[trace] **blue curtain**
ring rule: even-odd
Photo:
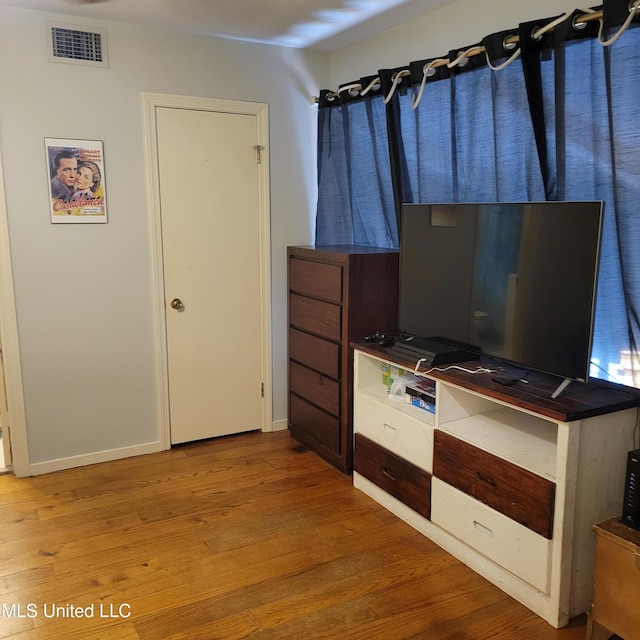
[[[604,217],[591,375],[640,386],[640,379],[634,380],[633,366],[621,366],[621,362],[637,360],[640,337],[640,174],[640,147],[637,130],[640,114],[640,32],[637,16],[619,39],[605,47],[597,39],[608,39],[629,16],[629,0],[607,0],[602,6],[602,33],[599,21],[580,21],[586,12],[578,11],[560,22],[550,18],[520,25],[512,30],[493,34],[482,41],[486,54],[460,58],[460,64],[443,65],[431,60],[413,61],[407,68],[377,72],[381,85],[364,96],[338,92],[333,103],[320,99],[318,165],[320,186],[317,219],[317,242],[358,243],[397,248],[397,224],[401,202],[506,202],[552,200],[603,200]],[[455,61],[462,50],[449,52],[446,60]],[[519,51],[506,46],[517,35]],[[547,23],[551,28],[541,37],[534,37]]]
[[[318,200],[316,222],[316,244],[326,245],[351,244],[392,248],[397,247],[398,239],[390,165],[385,106],[381,95],[375,95],[367,99],[335,105],[326,91],[320,95],[318,130]]]
[[[604,202],[604,213],[592,357],[591,376],[638,385],[637,374],[632,366],[620,366],[632,353],[637,355],[639,343],[640,259],[638,249],[640,238],[640,152],[637,129],[633,124],[640,115],[640,28],[630,28],[614,44],[604,47],[598,41],[599,24],[595,23],[578,32],[572,26],[571,19],[537,43],[531,37],[532,25],[522,25],[520,39],[526,68],[530,71],[528,91],[534,125],[544,139],[538,150],[546,179],[545,184],[548,200],[599,200]],[[621,3],[612,2],[604,5],[605,13],[616,10]],[[619,29],[619,21],[612,30],[605,30],[603,38]]]
[[[501,72],[490,70],[483,57],[469,62],[463,68],[451,70],[446,81],[435,80],[427,82],[417,107],[412,110],[412,103],[416,97],[415,91],[409,91],[398,97],[400,126],[404,146],[410,191],[403,194],[403,202],[500,202],[544,200],[544,188],[535,146],[525,84],[519,59]]]

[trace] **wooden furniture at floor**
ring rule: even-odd
[[[374,332],[396,333],[398,300],[398,252],[386,249],[342,245],[338,246],[288,247],[289,387],[289,428],[291,435],[345,473],[350,473],[352,466],[352,358],[351,340],[361,340]]]
[[[640,640],[640,532],[622,523],[619,516],[593,526],[597,539],[593,605],[591,610],[587,627],[587,638],[591,640],[602,640],[608,638],[614,633],[626,640]]]
[[[608,389],[572,382],[559,398],[551,398],[559,379],[532,371],[527,376],[527,382],[506,387],[491,380],[495,375],[508,375],[508,365],[495,361],[474,361],[460,364],[467,369],[431,370],[426,377],[435,383],[435,402],[429,406],[433,412],[390,396],[383,378],[389,369],[413,371],[416,365],[392,350],[356,344],[354,371],[354,486],[360,489],[557,628],[566,625],[569,619],[587,611],[591,607],[595,550],[594,524],[614,515],[621,505],[627,454],[637,420],[640,395],[634,391]]]

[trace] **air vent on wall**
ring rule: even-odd
[[[48,23],[47,27],[49,43],[49,61],[54,62],[102,67],[108,67],[106,30],[95,28],[80,28],[76,26],[56,23]]]

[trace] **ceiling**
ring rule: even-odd
[[[0,0],[0,4],[17,7],[105,20],[157,27],[178,29],[184,31],[298,48],[311,48],[323,51],[334,51],[413,19],[443,5],[449,4],[454,0]]]

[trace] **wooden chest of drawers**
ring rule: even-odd
[[[398,285],[398,252],[386,249],[354,246],[288,247],[289,387],[289,427],[291,435],[345,473],[351,472],[353,461],[352,392],[353,353],[349,343],[379,331],[394,335],[397,329]]]

